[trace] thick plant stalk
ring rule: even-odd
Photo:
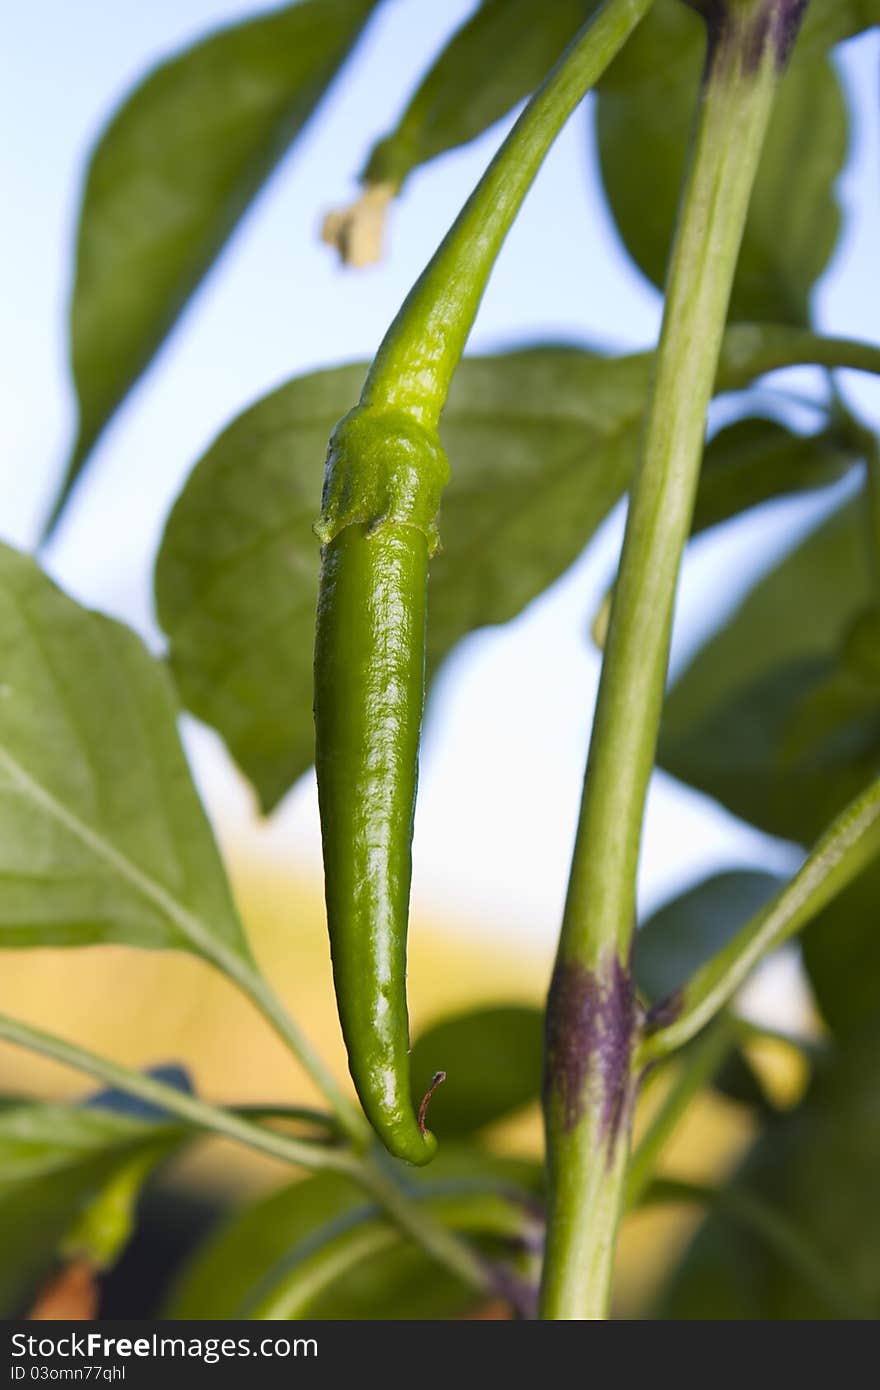
[[[335,988],[351,1074],[365,1113],[391,1154],[417,1165],[429,1162],[437,1146],[411,1096],[406,991],[406,946],[411,874],[411,848],[424,682],[427,577],[430,557],[437,545],[437,511],[449,469],[437,433],[440,414],[498,252],[549,149],[575,107],[607,67],[653,0],[608,0],[579,33],[526,108],[391,325],[368,375],[359,403],[334,430],[327,461],[322,514],[315,530],[323,546],[315,654],[316,763],[324,850],[326,899]]]
[[[637,867],[645,800],[653,763],[666,674],[674,599],[681,556],[689,532],[704,439],[705,423],[748,205],[776,88],[797,31],[804,0],[705,0],[710,45],[696,128],[672,253],[662,332],[611,614],[566,906],[548,1006],[545,1100],[549,1187],[549,1229],[541,1301],[542,1317],[554,1319],[600,1319],[607,1316],[614,1249],[625,1186],[635,1085],[634,1053],[640,1030],[631,969]]]

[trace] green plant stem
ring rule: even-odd
[[[428,429],[436,428],[454,370],[459,362],[487,282],[503,242],[550,147],[575,108],[602,75],[654,0],[607,0],[580,31],[521,114],[446,237],[399,310],[369,371],[361,404],[403,410]]]
[[[640,1142],[634,1151],[627,1172],[625,1205],[629,1208],[635,1207],[654,1176],[659,1157],[694,1098],[712,1078],[725,1060],[736,1040],[738,1033],[737,1021],[726,1013],[695,1042],[691,1051],[680,1058],[679,1071]]]
[[[729,326],[723,341],[716,390],[734,391],[743,389],[765,374],[796,365],[815,365],[835,369],[853,370],[875,375],[880,374],[880,347],[855,340],[821,336],[809,330],[771,324],[740,323]]]
[[[145,1075],[131,1071],[82,1047],[5,1016],[0,1016],[0,1040],[25,1048],[93,1077],[101,1082],[158,1108],[194,1128],[236,1141],[268,1155],[310,1170],[329,1169],[351,1174],[354,1161],[349,1153],[290,1137],[253,1123],[226,1110],[209,1104]]]
[[[382,1158],[367,1156],[359,1168],[357,1181],[387,1214],[398,1228],[415,1240],[442,1265],[457,1275],[467,1284],[479,1292],[488,1293],[494,1291],[493,1269],[472,1247],[411,1199],[387,1173]]]
[[[782,1213],[749,1193],[734,1187],[715,1189],[698,1184],[664,1179],[651,1184],[642,1198],[641,1206],[680,1203],[699,1204],[713,1208],[751,1231],[824,1302],[831,1314],[843,1320],[873,1320],[873,1315],[846,1283],[845,1279]]]
[[[435,1259],[480,1293],[493,1290],[492,1270],[458,1234],[445,1228],[396,1184],[370,1155],[364,1156],[287,1136],[259,1125],[221,1107],[215,1107],[141,1073],[133,1072],[88,1050],[19,1021],[0,1015],[0,1039],[50,1058],[150,1104],[194,1128],[238,1142],[264,1154],[308,1170],[336,1171],[350,1178],[375,1200],[396,1226]]]
[[[774,39],[766,34],[756,54],[754,24],[760,0],[733,0],[719,26],[708,65],[672,253],[662,331],[612,607],[572,868],[548,1013],[548,1064],[545,1109],[549,1181],[549,1224],[541,1303],[543,1318],[596,1319],[607,1317],[614,1250],[624,1191],[634,1080],[630,1062],[636,1034],[630,969],[637,865],[646,792],[654,758],[667,666],[673,605],[682,552],[690,529],[708,408],[718,364],[728,304],[751,192],[780,71]]]
[[[670,1009],[670,1020],[648,1032],[638,1050],[639,1063],[648,1064],[685,1045],[729,1002],[760,960],[803,928],[880,853],[880,778],[846,808],[825,833],[791,881],[737,933],[733,939],[692,977]]]

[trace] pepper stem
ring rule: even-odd
[[[664,318],[609,626],[569,887],[548,1010],[545,1115],[548,1151],[549,1221],[541,1310],[548,1319],[602,1319],[608,1315],[613,1257],[624,1195],[636,1077],[633,1058],[640,1027],[634,999],[631,966],[641,829],[664,692],[674,600],[682,552],[689,534],[709,404],[749,201],[776,89],[804,5],[798,0],[714,0],[700,7],[708,19],[709,55],[669,271]]]

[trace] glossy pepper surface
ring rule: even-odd
[[[607,0],[577,37],[525,109],[390,327],[368,374],[360,402],[334,430],[327,461],[322,512],[315,529],[323,546],[315,664],[316,759],[324,854],[326,899],[337,1003],[352,1076],[363,1108],[389,1152],[414,1164],[429,1162],[436,1146],[411,1095],[406,987],[406,941],[411,875],[411,851],[424,681],[428,562],[438,543],[437,516],[449,468],[437,437],[440,413],[498,251],[548,150],[571,112],[618,52],[652,0]]]

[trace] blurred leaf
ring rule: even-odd
[[[812,0],[807,9],[798,46],[802,54],[819,52],[837,43],[854,36],[880,23],[880,0]]]
[[[662,1317],[677,1319],[817,1320],[841,1317],[840,1304],[852,1303],[854,1315],[880,1316],[880,1206],[876,1199],[876,1176],[880,1162],[880,1118],[876,1079],[880,1065],[880,1015],[875,1015],[872,1027],[835,1054],[834,1062],[818,1071],[802,1106],[770,1123],[733,1182],[733,1193],[755,1198],[782,1218],[839,1278],[833,1301],[752,1227],[737,1221],[735,1207],[713,1211],[700,1229],[662,1299]]]
[[[0,546],[0,811],[0,947],[69,946],[112,941],[138,946],[184,948],[218,962],[250,959],[213,838],[193,786],[176,727],[177,708],[167,674],[129,629],[82,608],[58,590],[30,558]]]
[[[324,455],[332,428],[359,394],[366,368],[353,365],[293,380],[246,411],[223,432],[196,467],[169,518],[157,565],[156,592],[159,618],[170,640],[170,663],[186,706],[221,734],[239,766],[254,783],[264,809],[271,809],[313,761],[312,672],[319,553],[311,526],[319,510]],[[651,366],[650,354],[611,359],[575,348],[547,347],[464,361],[456,374],[441,428],[453,470],[441,513],[442,550],[432,565],[428,659],[432,672],[458,639],[477,627],[509,621],[569,567],[628,485]],[[777,367],[808,361],[880,372],[880,349],[797,330],[754,324],[731,328],[725,337],[717,389],[736,390]]]
[[[512,1005],[477,1009],[441,1020],[421,1033],[412,1047],[411,1058],[414,1097],[417,1102],[429,1089],[435,1071],[445,1070],[446,1079],[431,1098],[428,1119],[431,1128],[441,1140],[466,1136],[537,1099],[541,1090],[543,1047],[543,1013],[539,1008]]]
[[[874,866],[839,895],[810,926],[803,939],[804,961],[817,1002],[826,1020],[838,1036],[853,1033],[863,1028],[880,1007],[880,921],[877,916],[880,899],[880,866]]]
[[[414,168],[479,136],[538,86],[581,24],[598,6],[599,0],[554,0],[549,6],[532,0],[484,0],[435,60],[411,98],[395,130],[377,144],[370,155],[362,179],[369,184],[389,183],[399,188]]]
[[[773,896],[782,886],[783,880],[771,874],[753,871],[723,873],[706,879],[659,909],[638,930],[635,949],[636,984],[650,1002],[665,1000],[686,983],[698,968],[714,956]]]
[[[853,499],[826,519],[756,584],[732,617],[702,649],[673,687],[665,708],[659,760],[670,772],[713,796],[761,829],[805,843],[815,838],[847,797],[836,792],[805,802],[790,759],[783,766],[781,757],[786,718],[834,667],[844,635],[871,602],[872,583],[860,499]]]
[[[871,604],[872,581],[860,498],[853,499],[818,528],[755,587],[728,624],[705,646],[673,690],[667,704],[659,754],[664,767],[764,830],[806,844],[814,839],[838,811],[874,777],[880,767],[880,619]],[[853,1028],[880,1003],[880,973],[875,904],[878,870],[872,869],[820,913],[803,934],[805,959],[821,1008],[836,1029]]]
[[[225,1219],[200,1247],[177,1280],[164,1316],[183,1319],[196,1318],[227,1319],[240,1316],[253,1290],[257,1288],[265,1275],[288,1251],[309,1240],[321,1228],[343,1218],[364,1205],[364,1198],[352,1183],[336,1173],[320,1173],[289,1186]]]
[[[309,1308],[308,1317],[320,1320],[346,1320],[383,1321],[388,1319],[426,1321],[461,1319],[476,1305],[479,1296],[448,1270],[427,1258],[422,1250],[413,1244],[398,1239],[370,1256],[353,1263],[335,1278],[332,1287],[316,1296]]]
[[[703,461],[692,529],[694,533],[707,529],[777,496],[826,486],[838,480],[861,459],[859,453],[838,439],[831,429],[811,436],[797,435],[774,420],[755,417],[741,420],[720,430],[707,446]]]
[[[206,1241],[179,1278],[164,1316],[176,1318],[226,1318],[247,1316],[258,1300],[266,1298],[287,1268],[293,1268],[329,1242],[376,1219],[377,1211],[351,1182],[336,1174],[319,1174],[282,1189],[230,1218]],[[310,1311],[310,1316],[340,1318],[377,1316],[376,1308],[383,1306],[383,1315],[398,1318],[420,1316],[426,1295],[435,1290],[438,1309],[460,1310],[463,1298],[474,1298],[420,1252],[405,1246],[379,1268],[370,1263],[368,1270],[351,1269]],[[427,1170],[408,1170],[407,1178],[416,1197],[438,1201],[477,1194],[531,1194],[539,1178],[534,1166],[445,1148]],[[407,1278],[413,1279],[411,1303]]]
[[[796,323],[807,321],[809,291],[831,257],[841,224],[833,187],[847,153],[847,112],[834,70],[824,57],[799,45],[778,94],[753,193],[730,308],[730,319],[768,319]],[[663,284],[705,54],[704,23],[677,0],[658,0],[599,86],[597,127],[603,185],[620,235],[635,263],[659,289]]]
[[[689,743],[665,744],[664,764],[677,775],[713,795],[736,814],[770,833],[805,844],[815,838],[830,820],[874,778],[880,768],[880,691],[856,679],[832,658],[807,657],[785,663],[732,692],[691,729]]]
[[[72,360],[80,414],[78,437],[50,525],[57,521],[72,486],[104,425],[151,359],[253,198],[310,117],[373,8],[374,0],[304,0],[215,33],[154,69],[127,99],[103,133],[89,163],[80,219],[72,313]]]
[[[140,1165],[140,1180],[129,1195],[133,1201],[147,1173],[183,1135],[179,1128],[167,1123],[147,1123],[105,1110],[53,1103],[24,1102],[0,1111],[0,1314],[9,1318],[22,1310],[38,1281],[49,1271],[66,1237],[91,1204],[99,1200],[119,1174],[135,1164]]]
[[[325,1230],[308,1247],[290,1253],[265,1280],[265,1291],[249,1309],[249,1317],[260,1319],[295,1319],[306,1315],[314,1317],[316,1304],[323,1308],[325,1318],[349,1320],[356,1312],[361,1319],[402,1318],[410,1320],[421,1315],[423,1294],[419,1299],[418,1289],[434,1288],[450,1309],[448,1316],[460,1315],[481,1296],[436,1264],[425,1252],[409,1243],[388,1219],[378,1215],[366,1220],[353,1219],[348,1228]],[[522,1235],[528,1216],[519,1203],[497,1193],[426,1193],[421,1204],[442,1225],[467,1236],[488,1259],[493,1237],[510,1243]],[[413,1301],[410,1287],[401,1281],[408,1274],[418,1295]],[[346,1286],[349,1279],[356,1279],[354,1299]],[[405,1250],[410,1256],[404,1263],[399,1257]],[[432,1316],[436,1319],[440,1310],[436,1305]],[[370,1276],[366,1287],[363,1274]]]
[[[268,810],[313,762],[312,681],[314,616],[317,590],[318,546],[311,528],[319,507],[324,454],[331,429],[359,392],[364,369],[352,366],[296,380],[255,405],[228,428],[197,466],[169,519],[157,566],[156,589],[160,620],[171,641],[171,666],[187,706],[221,733]],[[453,386],[441,429],[454,473],[441,512],[443,549],[432,565],[428,659],[432,670],[459,638],[480,625],[508,621],[570,565],[627,486],[649,366],[646,356],[612,360],[568,349],[541,349],[463,362]]]

